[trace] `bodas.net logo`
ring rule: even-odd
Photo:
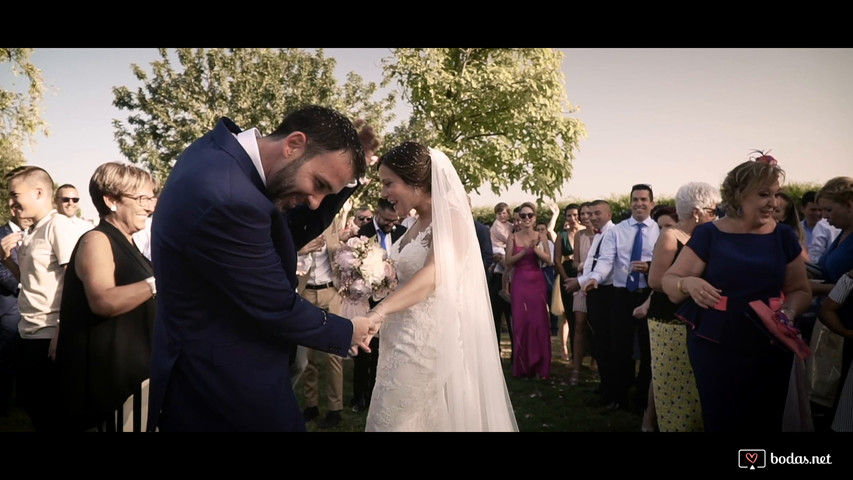
[[[738,452],[738,464],[739,468],[744,468],[753,470],[767,467],[766,466],[766,451],[763,449],[740,449]]]

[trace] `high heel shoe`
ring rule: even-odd
[[[569,359],[569,355],[568,351],[567,346],[563,345],[562,348],[562,358],[564,361],[568,361]]]
[[[578,370],[573,370],[571,374],[571,375],[569,383],[571,386],[576,386],[579,384],[580,376],[580,371]]]

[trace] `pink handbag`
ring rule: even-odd
[[[760,300],[756,300],[749,303],[750,307],[753,309],[769,332],[771,333],[777,342],[795,353],[799,358],[804,360],[811,356],[812,351],[802,338],[800,331],[796,326],[785,323],[779,313],[781,306],[781,300],[773,298],[771,301],[772,308]]]

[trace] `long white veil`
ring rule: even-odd
[[[432,188],[432,232],[436,271],[435,314],[441,325],[436,373],[439,385],[443,385],[447,411],[447,431],[518,431],[517,425],[502,369],[487,285],[473,219],[466,192],[453,165],[443,152],[430,148]]]

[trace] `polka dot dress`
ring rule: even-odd
[[[703,431],[701,404],[687,350],[687,326],[682,323],[672,323],[649,318],[648,322],[651,348],[653,389],[659,432],[692,432]]]

